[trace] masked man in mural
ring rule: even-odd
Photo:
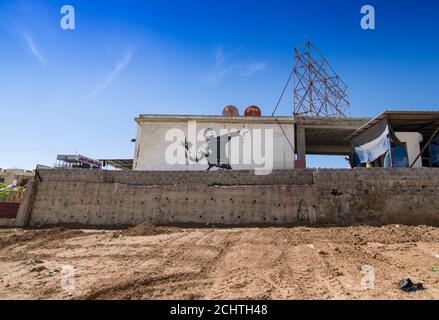
[[[247,134],[249,130],[245,129],[241,131],[237,131],[233,132],[220,136],[216,136],[215,131],[211,128],[207,128],[204,132],[205,143],[197,154],[196,153],[195,159],[190,153],[191,144],[186,140],[184,145],[186,154],[186,159],[190,159],[192,161],[197,163],[205,157],[208,163],[208,167],[207,171],[210,171],[214,167],[225,170],[231,170],[232,168],[228,157],[226,152],[228,142],[233,138],[243,136]]]

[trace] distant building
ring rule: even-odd
[[[102,167],[102,162],[98,160],[92,159],[88,157],[81,155],[58,155],[57,158],[58,162],[55,167],[64,168],[70,168],[91,169],[101,169]]]
[[[25,185],[27,181],[31,180],[34,176],[34,172],[32,171],[21,169],[1,169],[0,167],[0,183],[3,183],[7,185],[11,185],[15,183],[14,182],[18,185]]]

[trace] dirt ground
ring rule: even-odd
[[[72,230],[60,228],[38,230],[0,229],[0,299],[439,299],[439,260],[436,256],[439,252],[439,228],[406,226],[325,228],[167,228],[142,225],[125,231]],[[425,290],[406,294],[398,288],[397,281],[408,276],[414,281],[424,283]],[[68,277],[65,266],[73,267],[74,277]],[[374,274],[375,280],[368,281],[369,287],[364,284],[364,279],[373,279]]]

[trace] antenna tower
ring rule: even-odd
[[[310,41],[294,49],[294,115],[305,115],[320,117],[346,117],[349,112],[350,105],[347,92],[347,86],[338,75],[328,62],[312,44]]]

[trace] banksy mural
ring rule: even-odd
[[[266,124],[261,120],[256,123],[250,119],[245,119],[241,122],[221,122],[216,119],[212,122],[202,121],[180,121],[185,116],[181,116],[175,119],[171,116],[168,121],[159,121],[153,116],[149,117],[155,121],[145,122],[146,115],[139,124],[133,166],[134,170],[165,170],[178,171],[182,170],[199,171],[206,171],[254,170],[257,175],[271,174],[272,170],[281,169],[294,169],[294,152],[285,137],[284,132],[288,135],[290,141],[294,141],[294,124],[281,124],[268,120]]]
[[[189,163],[189,160],[197,163],[204,159],[207,159],[207,170],[209,171],[213,168],[225,170],[231,170],[232,168],[228,150],[229,143],[232,139],[247,135],[250,132],[246,129],[239,131],[232,132],[218,136],[212,128],[208,128],[204,130],[205,143],[194,157],[190,150],[192,146],[191,142],[189,142],[187,136],[184,143],[186,163]]]

